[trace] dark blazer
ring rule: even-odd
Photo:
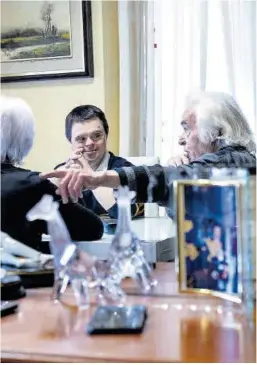
[[[41,198],[45,194],[53,195],[54,199],[59,201],[59,209],[70,233],[72,239],[76,241],[83,240],[96,240],[101,238],[103,233],[103,225],[101,220],[91,211],[83,207],[79,204],[69,203],[64,205],[60,200],[60,196],[56,195],[56,186],[48,180],[43,180],[39,178],[39,173],[19,168],[7,163],[1,163],[1,230],[7,233],[14,238],[36,249],[43,251],[42,247],[41,238],[42,233],[47,233],[47,229],[46,222],[39,220],[32,222],[27,221],[26,214]]]
[[[98,215],[104,216],[105,215],[109,216],[109,217],[117,219],[118,215],[118,208],[116,203],[110,209],[106,211],[97,200],[91,190],[83,191],[83,199],[80,200],[80,203],[85,207],[92,210]],[[116,168],[126,167],[133,166],[130,162],[123,158],[115,155],[109,151],[110,157],[108,164],[108,170],[112,170]],[[133,218],[143,216],[144,214],[144,204],[139,204],[135,203],[131,205],[131,214]],[[65,164],[66,163],[61,163],[54,168],[56,169]]]

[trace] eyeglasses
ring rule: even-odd
[[[82,143],[84,144],[87,140],[89,138],[94,142],[96,142],[102,139],[103,139],[104,135],[105,135],[104,132],[96,132],[92,133],[92,134],[88,136],[84,135],[76,137],[75,141],[78,143]]]

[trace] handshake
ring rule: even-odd
[[[119,174],[112,170],[102,171],[94,171],[83,156],[83,148],[78,148],[67,161],[66,164],[53,171],[46,173],[41,173],[40,176],[43,179],[48,178],[53,179],[55,178],[54,184],[59,188],[55,192],[61,196],[63,203],[67,204],[70,198],[73,202],[77,202],[82,196],[82,191],[88,189],[93,190],[100,186],[112,188],[118,188],[120,184]]]

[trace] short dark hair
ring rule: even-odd
[[[79,106],[74,108],[67,116],[65,122],[65,133],[66,137],[70,142],[71,140],[71,134],[72,126],[76,123],[82,123],[88,120],[94,119],[97,118],[101,121],[105,132],[108,137],[109,129],[108,123],[107,121],[104,112],[99,108],[93,105],[81,105]]]

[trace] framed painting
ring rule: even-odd
[[[1,6],[1,82],[10,82],[56,78],[73,77],[94,77],[93,56],[92,26],[91,7],[91,1],[67,1],[63,0],[59,1],[13,1],[3,0]]]
[[[241,182],[230,181],[194,180],[175,181],[174,185],[177,208],[177,230],[178,250],[177,265],[179,277],[179,292],[210,295],[229,300],[236,303],[241,303],[243,296],[243,270],[242,266],[243,250],[242,241],[246,247],[246,240],[242,239],[244,220],[241,216],[243,209],[241,210],[243,186]]]

